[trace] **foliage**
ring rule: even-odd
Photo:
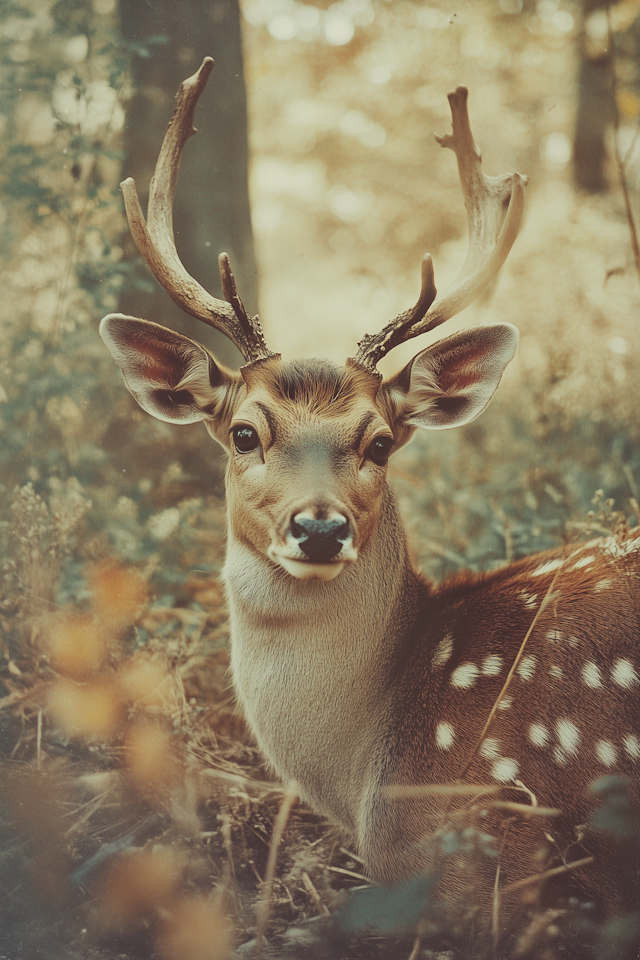
[[[115,193],[119,162],[117,134],[122,125],[127,58],[114,41],[112,16],[97,14],[89,1],[71,4],[34,2],[20,5],[5,4],[0,59],[0,80],[5,128],[0,179],[3,197],[3,228],[0,250],[5,286],[1,315],[3,363],[2,474],[20,480],[29,467],[34,482],[53,473],[65,478],[71,466],[96,456],[90,437],[79,438],[84,408],[89,408],[108,376],[108,367],[96,349],[93,332],[96,313],[115,307],[123,270],[118,242],[123,225]],[[57,435],[57,443],[50,443],[52,429]]]
[[[595,795],[602,798],[602,805],[591,817],[591,826],[611,835],[619,842],[620,856],[620,873],[628,880],[630,899],[636,904],[640,903],[640,806],[634,799],[632,785],[625,777],[609,776],[596,781],[591,788]],[[632,960],[637,957],[640,946],[640,912],[636,910],[606,923],[599,934],[595,948],[595,960]]]

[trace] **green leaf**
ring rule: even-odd
[[[420,920],[430,909],[433,903],[431,895],[438,879],[436,874],[422,873],[398,886],[375,886],[352,894],[347,904],[337,915],[338,926],[341,931],[348,934],[370,930],[382,934],[400,934],[412,932]]]

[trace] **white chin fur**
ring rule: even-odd
[[[305,580],[328,581],[333,579],[339,575],[344,567],[345,563],[340,561],[331,563],[317,564],[292,559],[278,555],[274,558],[289,574],[298,579]]]

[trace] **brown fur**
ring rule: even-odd
[[[586,884],[612,869],[616,858],[578,831],[595,804],[588,791],[590,781],[616,771],[636,778],[640,766],[638,580],[640,540],[605,540],[542,554],[485,576],[464,574],[435,589],[413,569],[385,468],[370,457],[375,437],[393,436],[395,450],[409,439],[416,426],[440,428],[466,422],[486,405],[515,346],[505,325],[455,335],[419,356],[388,384],[353,362],[342,368],[324,361],[260,360],[235,374],[214,364],[205,376],[201,348],[174,334],[154,337],[153,325],[118,316],[105,336],[144,408],[167,420],[172,408],[154,398],[164,350],[168,370],[163,382],[178,385],[191,370],[191,403],[178,397],[174,419],[199,418],[230,453],[227,475],[229,534],[225,579],[230,604],[232,669],[238,697],[267,761],[283,779],[295,778],[302,794],[314,807],[351,832],[374,878],[392,883],[439,860],[428,834],[470,823],[493,835],[499,848],[502,887],[540,870],[550,855],[572,861],[593,850],[601,859],[581,876]],[[291,518],[304,511],[311,517],[341,516],[350,523],[350,545],[333,580],[301,579],[279,561],[291,548]],[[485,800],[391,797],[388,788],[456,783],[489,786]],[[533,629],[512,682],[476,756],[472,752],[544,598],[547,604]],[[546,819],[499,812],[494,799],[563,809],[560,818]],[[480,929],[490,928],[496,860],[488,860]],[[255,430],[260,443],[248,452],[235,451],[232,430],[238,426]],[[448,872],[451,891],[464,888],[465,864]],[[608,905],[624,909],[624,890],[615,893],[608,882]],[[153,376],[145,381],[145,357],[153,357]],[[511,910],[521,894],[502,897]]]

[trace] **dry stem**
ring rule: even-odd
[[[291,781],[285,790],[281,804],[275,821],[270,846],[266,872],[262,892],[262,896],[258,904],[256,942],[254,954],[255,960],[259,960],[262,956],[266,929],[269,922],[278,850],[291,810],[298,798],[298,788],[295,782]]]
[[[564,558],[562,563],[555,572],[554,576],[523,640],[502,688],[492,708],[481,733],[467,761],[459,774],[459,779],[463,779],[468,772],[480,749],[490,729],[501,702],[508,691],[529,639],[540,617],[544,611],[553,593],[554,588],[559,575],[564,566]]]
[[[589,856],[565,865],[559,866],[512,883],[503,888],[505,893],[534,884],[555,876],[564,874],[588,865],[594,862],[594,856]]]
[[[625,207],[625,211],[628,224],[635,270],[640,282],[640,246],[636,224],[631,204],[630,195],[626,174],[626,163],[628,156],[623,159],[621,155],[619,139],[620,125],[620,117],[617,98],[618,90],[615,56],[614,38],[611,17],[611,9],[608,4],[606,9],[607,21],[608,45],[608,55],[607,59],[609,67],[611,96],[614,128],[614,149],[616,165]]]
[[[321,914],[329,915],[329,910],[323,902],[319,894],[307,872],[303,870],[302,879],[305,889],[318,910]]]

